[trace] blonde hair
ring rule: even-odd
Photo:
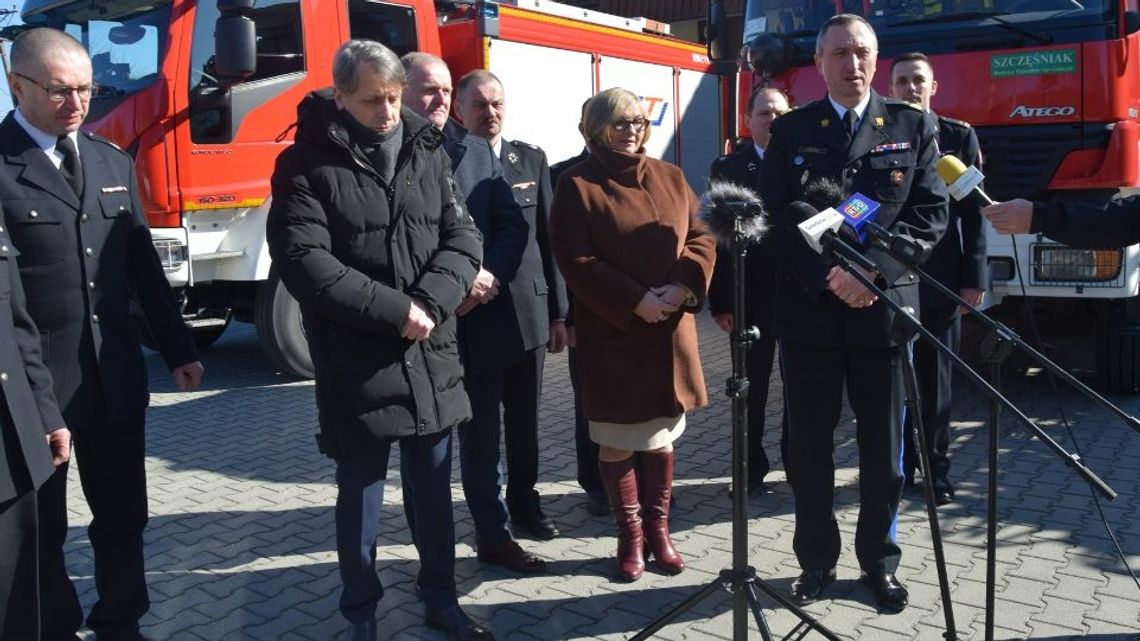
[[[588,101],[584,107],[582,122],[584,134],[588,142],[608,147],[607,130],[611,124],[620,116],[631,110],[635,110],[643,117],[647,117],[639,97],[631,91],[617,87],[604,90],[597,94]],[[640,143],[643,147],[649,140],[652,127],[648,126],[643,131]]]

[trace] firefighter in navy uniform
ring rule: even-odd
[[[744,280],[746,285],[745,318],[746,324],[759,328],[760,338],[751,344],[746,357],[746,369],[751,385],[748,397],[748,494],[753,494],[763,489],[763,480],[772,467],[763,446],[768,386],[774,358],[776,341],[771,324],[776,278],[776,266],[763,244],[750,248],[746,256]],[[770,139],[770,127],[775,118],[790,110],[788,98],[779,89],[760,88],[752,93],[747,104],[748,124],[753,144],[715,160],[710,168],[710,180],[725,180],[755,191],[765,151]],[[718,255],[709,289],[709,309],[716,323],[725,333],[733,330],[733,299],[734,289],[731,253],[718,245]],[[786,421],[782,421],[781,453],[786,455]]]
[[[936,171],[937,146],[933,117],[905,103],[886,99],[871,90],[877,54],[877,39],[865,18],[843,13],[824,23],[817,41],[816,64],[828,88],[828,96],[776,119],[758,183],[774,226],[768,245],[781,271],[777,283],[774,327],[779,341],[789,433],[787,467],[795,497],[796,522],[793,547],[802,571],[791,587],[792,599],[799,604],[814,602],[833,579],[842,543],[832,505],[834,490],[833,434],[840,416],[843,389],[855,414],[859,452],[860,510],[854,545],[859,564],[882,610],[898,613],[908,605],[908,592],[894,575],[902,555],[894,533],[904,478],[901,468],[904,394],[900,345],[907,340],[892,312],[849,273],[824,263],[802,238],[788,203],[802,199],[806,183],[825,177],[881,203],[876,221],[894,233],[931,245],[941,237],[947,220],[947,190]],[[918,308],[917,281],[902,265],[877,249],[863,251],[878,269],[867,275],[904,307]]]
[[[469,382],[475,419],[497,423],[500,403],[507,464],[506,504],[514,531],[524,531],[538,539],[552,539],[559,533],[555,524],[544,514],[536,487],[538,472],[538,417],[545,352],[559,353],[567,343],[566,317],[568,308],[565,286],[551,253],[547,230],[552,191],[546,154],[536,146],[517,141],[507,141],[501,134],[506,109],[504,88],[498,78],[486,70],[476,70],[464,75],[456,85],[455,108],[463,123],[473,135],[486,139],[503,168],[503,175],[527,225],[527,237],[518,270],[502,292],[510,303],[498,311],[493,332],[484,332],[482,339],[494,341],[495,349],[510,356],[494,382],[488,377],[476,384]]]
[[[962,201],[950,201],[950,216],[945,235],[932,251],[923,266],[923,270],[976,307],[983,303],[987,278],[986,239],[980,205]],[[922,404],[922,421],[930,453],[931,472],[923,475],[933,486],[936,501],[940,506],[954,501],[954,488],[949,479],[950,462],[948,457],[952,384],[952,360],[927,342],[919,341],[914,345],[914,362],[919,381]],[[894,97],[911,103],[932,114],[931,99],[938,90],[931,63],[924,54],[915,52],[899,55],[891,63],[891,92]],[[923,326],[956,353],[960,346],[961,311],[956,303],[924,283],[920,287],[920,313]],[[981,167],[981,155],[977,136],[968,123],[943,116],[937,116],[939,150],[942,155],[954,155],[966,165]],[[917,443],[908,424],[904,466],[907,487],[914,484],[914,472],[917,466]]]

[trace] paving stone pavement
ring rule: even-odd
[[[337,611],[339,585],[333,539],[333,464],[315,451],[313,387],[278,375],[261,355],[252,327],[237,324],[205,354],[206,388],[195,393],[177,393],[157,354],[148,353],[153,395],[148,424],[148,460],[151,519],[147,534],[147,570],[153,604],[143,631],[155,640],[334,640],[347,628]],[[729,373],[728,342],[705,316],[701,322],[702,356],[712,403],[690,416],[688,431],[678,443],[677,496],[671,527],[689,568],[675,578],[648,571],[636,584],[617,582],[611,556],[615,546],[611,521],[587,514],[575,476],[571,395],[564,354],[548,358],[541,423],[541,488],[545,509],[564,533],[551,542],[522,541],[524,546],[551,561],[549,574],[524,578],[478,563],[472,547],[473,527],[453,465],[453,496],[458,541],[456,574],[463,606],[474,616],[490,623],[500,640],[626,639],[731,566],[730,409],[722,388]],[[1140,640],[1140,591],[1116,556],[1087,485],[1006,412],[1001,431],[996,639]],[[837,472],[836,510],[844,542],[838,580],[809,611],[842,638],[864,640],[943,639],[944,623],[931,538],[920,494],[905,495],[897,528],[904,555],[899,575],[911,591],[911,607],[897,615],[878,615],[871,592],[861,584],[852,546],[858,503],[857,458],[851,414],[846,411],[834,442]],[[1121,495],[1100,505],[1132,567],[1140,571],[1140,436],[1076,393],[1054,394],[1043,376],[1007,375],[1004,384],[1012,399],[1070,451],[1074,446],[1058,420],[1061,406],[1071,422],[1085,462]],[[987,407],[982,397],[960,382],[953,412],[952,474],[958,485],[958,502],[939,511],[959,640],[984,638]],[[379,610],[386,639],[435,641],[444,637],[421,626],[422,606],[412,587],[418,563],[403,521],[399,490],[387,492],[377,569],[387,589]],[[792,551],[792,496],[778,461],[778,429],[770,427],[765,440],[780,484],[749,503],[749,560],[773,589],[785,591],[798,571]],[[719,593],[684,614],[657,639],[732,639],[731,599]],[[93,565],[85,527],[90,518],[74,471],[69,498],[72,526],[66,552],[85,607],[94,601]],[[763,612],[777,639],[789,633],[796,618],[765,598]],[[779,376],[773,376],[767,425],[777,425],[781,411]],[[1140,397],[1113,397],[1132,415],[1140,414]],[[389,488],[398,488],[398,464],[391,464]]]

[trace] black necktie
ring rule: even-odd
[[[75,143],[68,135],[57,138],[56,148],[63,156],[60,171],[78,197],[82,197],[83,189],[83,173]]]
[[[849,144],[855,136],[857,115],[853,110],[849,109],[844,114],[843,119],[847,136]]]

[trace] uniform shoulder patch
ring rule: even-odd
[[[128,153],[111,140],[89,132],[83,132],[88,139],[92,141],[104,144],[124,154]]]
[[[940,115],[939,117],[940,121],[953,125],[968,129],[972,127],[968,122],[961,120],[945,116]]]
[[[884,98],[885,104],[896,107],[903,108],[908,108],[915,111],[923,112],[923,109],[919,106],[909,102],[892,98]]]

